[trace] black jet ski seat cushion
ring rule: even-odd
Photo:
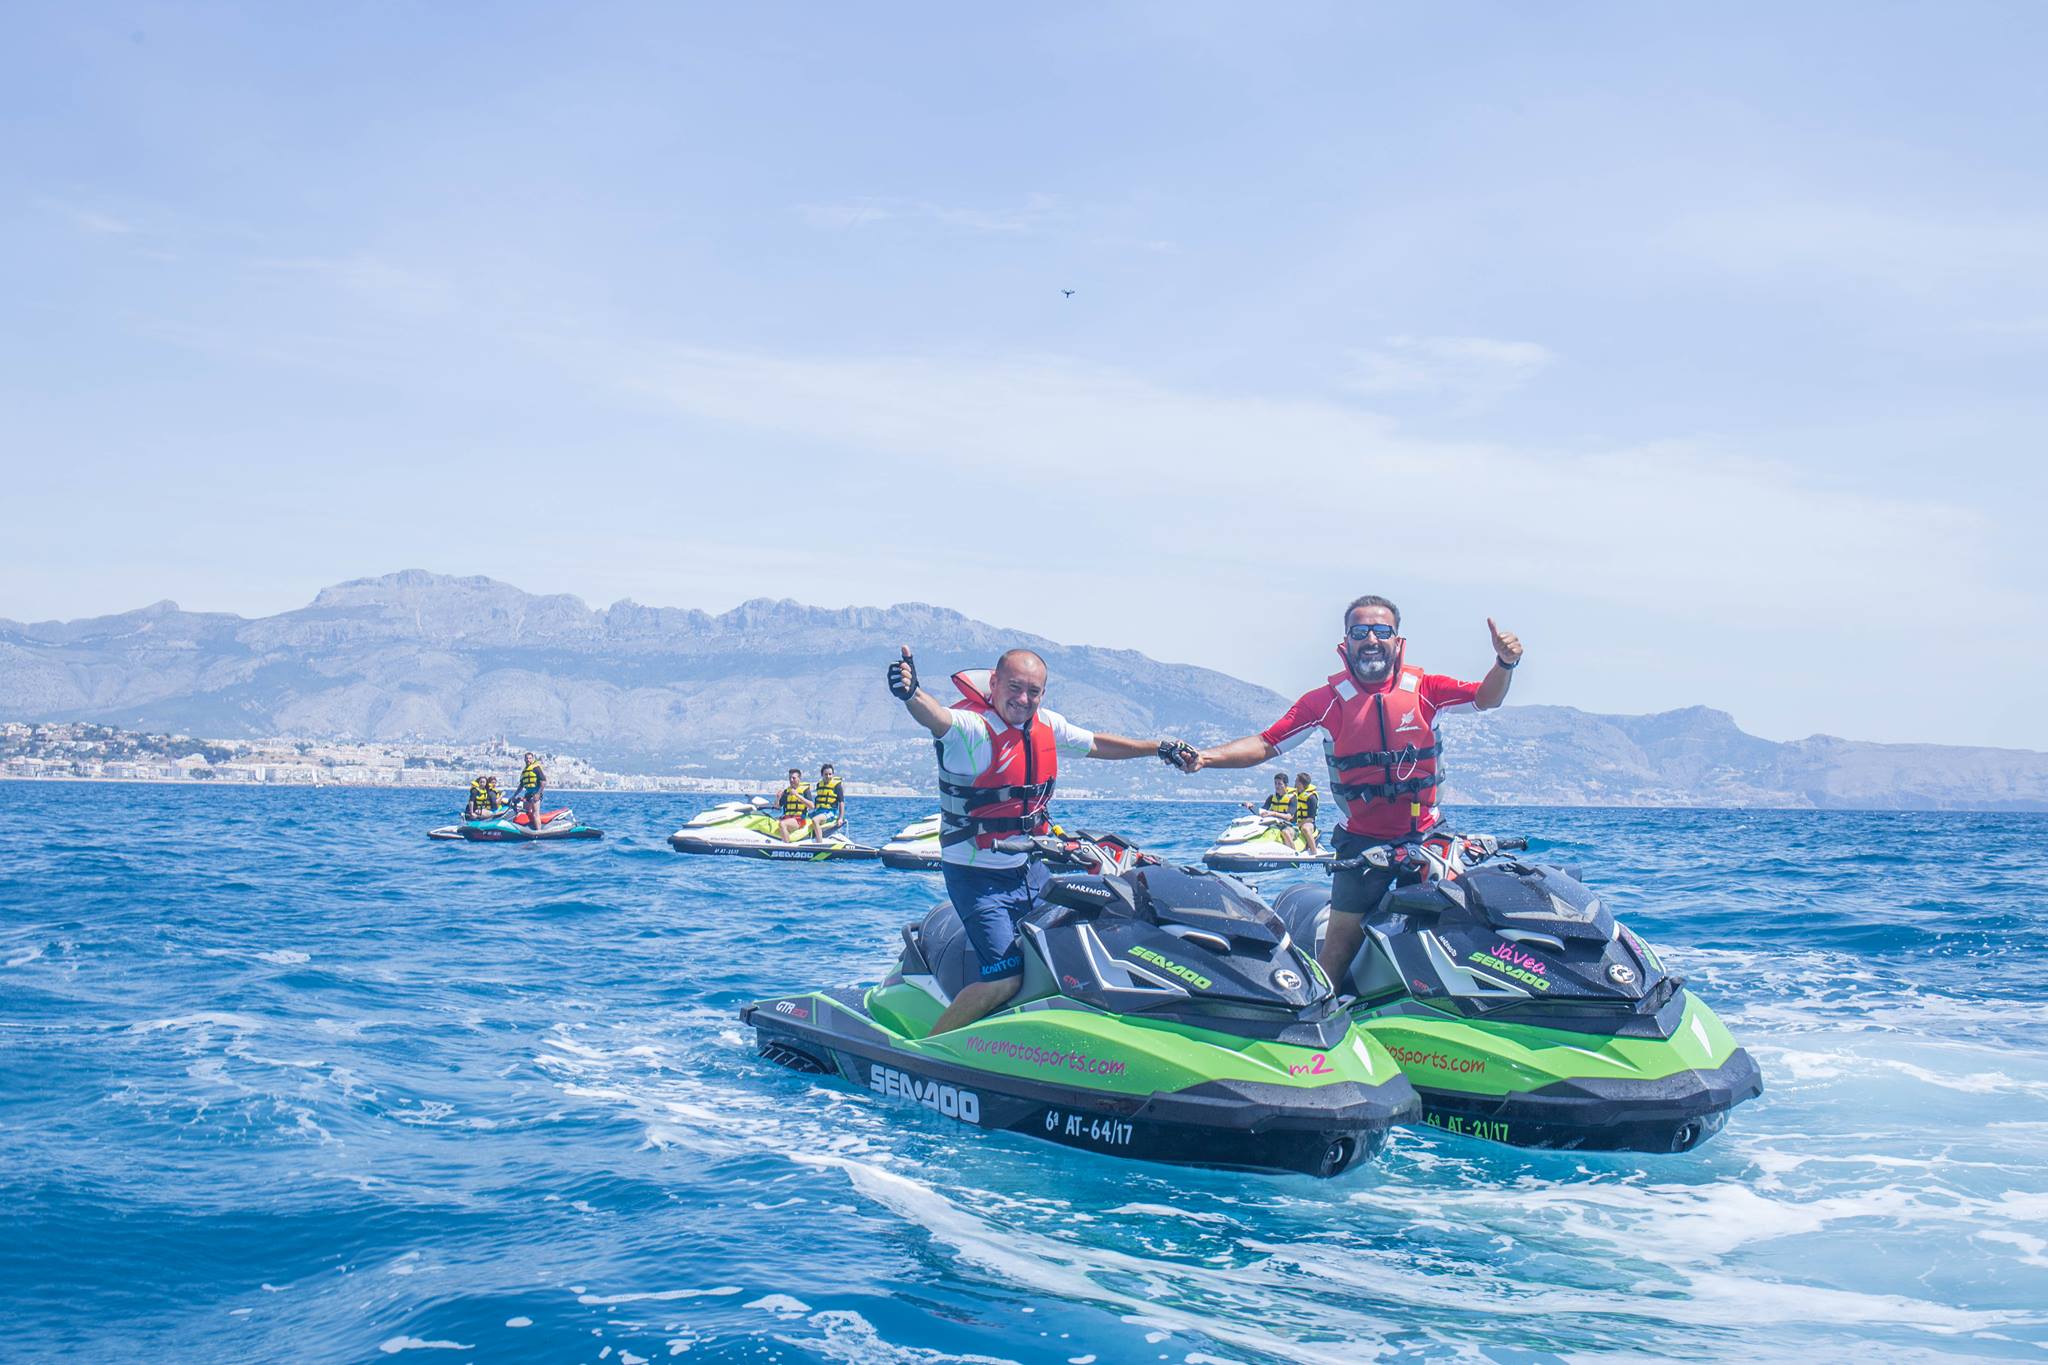
[[[936,983],[949,1001],[966,986],[978,980],[979,963],[956,910],[950,903],[942,903],[931,910],[923,920],[918,935],[919,947]]]
[[[1287,888],[1273,903],[1274,912],[1288,927],[1291,934],[1298,940],[1312,943],[1314,936],[1311,931],[1315,918],[1328,904],[1331,897],[1330,888],[1326,885],[1303,884]]]

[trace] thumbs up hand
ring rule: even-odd
[[[1520,662],[1523,652],[1523,645],[1513,632],[1500,630],[1492,618],[1488,618],[1488,625],[1496,658],[1502,667],[1512,670]]]

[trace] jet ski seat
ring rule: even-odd
[[[1313,926],[1315,918],[1330,901],[1331,895],[1328,885],[1302,884],[1287,888],[1272,903],[1275,914],[1288,926],[1290,934],[1302,942],[1314,942]]]
[[[936,985],[949,1003],[963,988],[979,980],[979,963],[956,910],[948,901],[934,907],[919,925],[916,932],[917,945]],[[1022,1001],[1053,993],[1051,977],[1036,954],[1024,953],[1025,973],[1017,998]]]
[[[949,1001],[963,988],[977,978],[978,964],[972,947],[966,937],[963,925],[954,907],[948,902],[934,907],[923,920],[918,931],[918,945],[935,982]]]

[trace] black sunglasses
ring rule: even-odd
[[[1376,638],[1383,641],[1390,639],[1395,635],[1396,628],[1392,624],[1380,623],[1358,623],[1348,627],[1346,634],[1349,639],[1356,642],[1362,642],[1370,638]]]

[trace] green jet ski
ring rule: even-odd
[[[1579,880],[1576,869],[1501,856],[1527,847],[1527,841],[1433,833],[1418,842],[1369,849],[1354,862],[1407,869],[1424,881],[1395,887],[1367,922],[1365,940],[1343,984],[1356,991],[1353,1016],[1398,1062],[1423,1098],[1423,1122],[1446,1131],[1531,1147],[1683,1152],[1720,1131],[1732,1107],[1762,1093],[1760,1070],[1711,1010]],[[1274,908],[1298,941],[1320,945],[1328,916],[1329,888],[1299,885],[1278,897]]]
[[[798,1070],[838,1076],[885,1099],[924,1106],[947,1118],[1117,1156],[1228,1168],[1333,1176],[1377,1152],[1393,1123],[1420,1117],[1415,1091],[1382,1047],[1352,1022],[1307,954],[1265,904],[1227,876],[1161,865],[1110,835],[1017,836],[996,846],[1088,872],[1053,878],[1043,908],[1020,920],[1018,944],[1026,968],[1019,992],[1005,1008],[936,1038],[928,1032],[953,994],[975,979],[976,956],[950,903],[905,927],[900,962],[878,986],[832,988],[757,1001],[740,1010],[764,1056]]]
[[[907,826],[881,847],[880,858],[885,867],[902,870],[937,870],[941,867],[940,844],[940,816],[935,813]]]
[[[842,824],[831,825],[821,834],[815,821],[806,821],[801,838],[785,840],[780,824],[765,798],[755,797],[750,800],[719,803],[695,816],[668,838],[672,848],[679,853],[793,861],[874,860],[880,850],[854,842]]]
[[[1258,811],[1245,814],[1232,821],[1215,844],[1203,856],[1204,864],[1214,870],[1239,874],[1328,865],[1335,856],[1326,849],[1315,854],[1288,842],[1288,835],[1296,837],[1294,820],[1270,812]]]

